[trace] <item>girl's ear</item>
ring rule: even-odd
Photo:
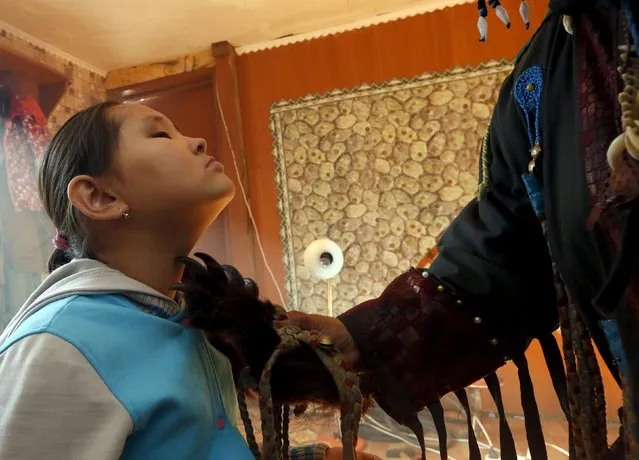
[[[67,188],[67,195],[72,204],[76,208],[84,215],[94,220],[117,220],[122,218],[123,213],[128,207],[112,190],[99,180],[87,175],[81,175],[72,179]]]

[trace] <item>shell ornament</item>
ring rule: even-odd
[[[624,87],[618,98],[621,109],[621,115],[622,133],[616,138],[612,142],[607,152],[607,160],[612,172],[618,169],[622,166],[625,151],[635,160],[639,160],[639,58],[635,56],[630,56],[627,47],[620,47],[625,66],[619,68]]]

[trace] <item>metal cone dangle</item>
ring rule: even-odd
[[[487,37],[487,32],[488,26],[486,18],[482,16],[480,16],[478,20],[477,27],[479,31],[480,35],[480,41],[485,41]]]
[[[499,19],[505,24],[508,29],[511,25],[510,21],[509,16],[506,10],[502,5],[498,4],[495,8],[496,13]]]
[[[525,29],[529,29],[530,26],[529,15],[530,8],[528,3],[526,0],[522,0],[520,4],[520,8],[519,9],[520,15],[525,25]]]
[[[511,24],[508,12],[501,3],[500,0],[478,0],[479,20],[478,18],[477,26],[480,36],[479,41],[483,42],[487,40],[488,24],[488,6],[494,9],[496,15],[505,26],[510,30]],[[527,0],[521,0],[520,9],[520,14],[527,30],[530,26],[529,21],[529,5]]]

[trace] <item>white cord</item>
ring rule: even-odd
[[[364,416],[376,422],[379,426],[372,426],[372,428],[377,430],[381,432],[386,435],[396,439],[416,449],[422,449],[418,444],[413,442],[406,439],[401,436],[394,433],[381,426],[381,424],[370,417],[369,415]],[[426,447],[426,451],[440,455],[440,451],[432,448]],[[448,456],[448,460],[456,460],[453,456]],[[425,438],[425,440],[430,440],[428,439],[437,440],[434,438]]]
[[[481,429],[490,447],[493,447],[493,444],[483,424],[479,419],[477,416],[473,416],[472,420],[473,430],[476,423]]]
[[[239,170],[239,165],[238,167],[236,156],[220,100],[218,88],[217,79],[215,79],[215,90],[217,103],[223,125],[226,135],[228,144],[232,155],[234,167],[236,172],[238,184],[239,184],[243,199],[248,212],[249,218],[252,224],[256,240],[266,268],[279,295],[282,307],[286,308],[285,300],[278,283],[272,270],[268,263],[255,220],[247,196]]]
[[[368,414],[363,416],[365,419],[372,423],[371,428],[375,429],[380,432],[399,440],[404,443],[413,448],[420,449],[418,444],[392,432],[378,421],[369,415]],[[477,443],[480,449],[487,450],[493,449],[496,453],[500,454],[500,449],[492,445],[477,441]],[[569,452],[554,444],[549,443],[545,443],[547,447],[549,447],[563,454],[567,457],[569,457]],[[452,438],[454,442],[469,443],[469,440],[465,438]],[[438,441],[438,438],[428,437],[424,437],[425,441]],[[441,454],[437,449],[427,448],[428,451],[438,454]],[[449,456],[449,460],[455,460],[453,457]],[[484,432],[489,440],[488,435]]]
[[[552,448],[563,454],[568,457],[569,457],[569,452],[562,448],[556,445],[552,444],[546,443],[547,446]]]

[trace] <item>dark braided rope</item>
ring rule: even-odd
[[[347,370],[345,362],[342,357],[333,350],[332,346],[326,347],[319,345],[320,339],[319,335],[313,331],[305,331],[295,327],[285,327],[278,330],[281,341],[267,362],[259,382],[259,402],[262,421],[263,441],[263,460],[281,460],[280,453],[282,446],[278,439],[288,443],[281,434],[283,423],[276,423],[276,410],[272,401],[270,381],[274,364],[282,354],[303,345],[307,345],[313,350],[332,376],[336,385],[340,401],[341,417],[341,432],[344,460],[356,460],[355,448],[362,407],[362,397],[359,387],[359,380],[356,374]]]
[[[240,414],[245,430],[247,442],[256,460],[261,460],[261,452],[255,436],[254,430],[248,407],[246,400],[246,392],[254,385],[249,385],[248,382],[252,380],[250,376],[250,372],[248,367],[241,372],[238,381],[237,397]]]
[[[274,421],[275,431],[275,441],[278,458],[282,459],[284,457],[282,449],[284,435],[285,436],[287,435],[282,432],[282,411],[283,409],[281,405],[274,405],[273,408]]]
[[[581,409],[576,399],[579,393],[579,381],[577,371],[577,366],[571,333],[571,324],[569,312],[569,305],[572,301],[565,287],[563,280],[555,263],[552,261],[553,280],[554,281],[562,341],[562,346],[566,368],[566,372],[568,391],[568,400],[571,423],[571,428],[576,457],[578,459],[585,459],[584,433],[583,433],[580,421],[581,417]],[[547,242],[547,229],[546,220],[541,221],[542,232]],[[552,252],[548,243],[548,250],[552,260]]]
[[[577,459],[585,459],[585,449],[580,420],[581,420],[581,414],[580,407],[576,400],[579,393],[579,385],[577,371],[577,365],[570,332],[570,321],[567,305],[562,305],[559,309],[560,326],[562,338],[562,345],[566,367],[568,388],[568,399],[571,418],[571,426]]]
[[[605,411],[605,400],[603,400],[603,384],[599,368],[596,359],[590,335],[582,317],[576,307],[572,307],[570,312],[571,318],[571,326],[575,332],[577,357],[579,361],[578,369],[580,382],[583,408],[582,413],[583,421],[590,436],[586,437],[588,457],[594,460],[603,458],[606,454],[608,449],[607,440],[607,431]]]
[[[587,329],[574,301],[567,290],[554,261],[552,266],[562,338],[563,348],[567,374],[569,408],[571,416],[571,424],[577,459],[600,460],[604,458],[608,450],[605,402],[601,373],[596,358],[590,335]],[[547,231],[546,222],[542,220],[542,231],[547,241]],[[548,249],[552,260],[552,253],[548,245]]]
[[[282,411],[282,424],[283,440],[282,449],[284,460],[288,460],[289,458],[290,441],[289,437],[290,419],[290,407],[288,404],[283,406]]]
[[[287,348],[287,344],[282,341],[266,363],[259,385],[259,401],[263,439],[263,456],[265,460],[279,460],[277,453],[276,427],[275,423],[273,403],[271,397],[270,377],[272,369],[281,352]]]
[[[582,339],[578,327],[578,314],[574,305],[569,305],[568,312],[570,319],[570,333],[576,358],[577,366],[577,374],[579,389],[578,398],[581,410],[579,423],[583,434],[585,434],[583,439],[585,449],[586,459],[590,460],[594,460],[593,456],[595,449],[594,443],[595,439],[594,426],[591,417],[592,412],[591,407],[591,395],[592,397],[591,384],[585,363],[585,356]]]

